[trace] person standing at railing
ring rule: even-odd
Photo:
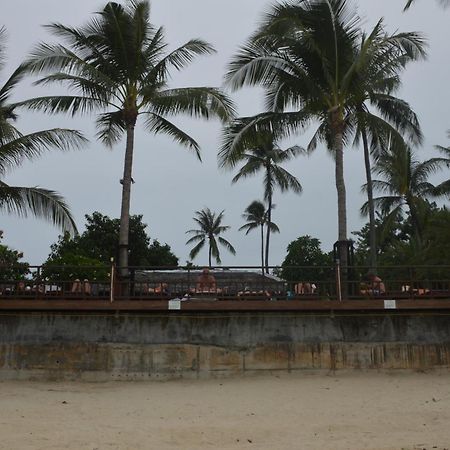
[[[386,291],[385,286],[381,278],[374,274],[370,274],[369,277],[370,285],[370,289],[372,294],[377,295],[384,294]]]
[[[197,278],[196,289],[196,293],[217,293],[217,287],[215,277],[210,273],[208,268],[204,268],[201,275]]]
[[[81,283],[80,279],[76,279],[73,284],[71,290],[72,293],[78,293],[88,295],[92,294],[91,293],[91,286],[88,280],[84,279]]]

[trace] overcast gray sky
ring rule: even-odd
[[[236,258],[222,251],[223,265],[259,264],[258,233],[246,237],[238,229],[243,223],[241,215],[246,206],[255,199],[262,199],[262,177],[231,185],[232,173],[217,171],[217,151],[220,141],[220,127],[218,123],[179,118],[175,121],[195,137],[202,146],[203,164],[199,163],[193,155],[166,137],[154,137],[137,128],[131,211],[144,216],[150,236],[170,245],[182,264],[188,259],[185,231],[193,227],[192,217],[195,211],[207,206],[216,211],[225,210],[225,223],[233,228],[226,235],[238,251]],[[94,139],[93,116],[72,119],[62,116],[48,116],[36,113],[23,113],[17,126],[24,132],[55,127],[68,127],[82,130],[92,141],[86,150],[62,154],[55,151],[10,173],[6,179],[9,184],[51,188],[64,194],[82,232],[85,215],[97,210],[112,217],[119,217],[124,142],[109,151]],[[354,0],[367,29],[383,16],[389,31],[422,31],[430,44],[428,61],[409,66],[404,76],[404,86],[399,95],[410,103],[419,115],[425,137],[424,146],[417,150],[422,159],[432,156],[434,144],[449,145],[445,131],[449,129],[450,81],[450,8],[444,11],[435,0],[417,0],[416,5],[406,13],[402,13],[404,0]],[[153,0],[151,20],[156,25],[164,25],[170,46],[174,47],[194,37],[200,37],[212,43],[218,51],[217,55],[197,59],[190,68],[173,76],[173,86],[203,85],[220,86],[227,61],[254,29],[262,13],[273,2],[264,0]],[[275,193],[276,208],[273,219],[280,227],[281,233],[272,237],[271,264],[279,264],[283,261],[288,243],[305,233],[321,239],[324,250],[329,250],[337,237],[337,213],[333,162],[324,149],[320,147],[310,158],[298,158],[286,167],[300,179],[304,189],[303,195]],[[8,65],[0,75],[3,81],[38,41],[52,39],[42,25],[53,21],[76,26],[85,23],[93,12],[102,8],[106,2],[94,0],[14,0],[2,8],[1,25],[6,26],[8,33]],[[39,264],[48,256],[50,244],[56,241],[59,231],[47,223],[31,219],[21,219],[1,213],[0,229],[4,230],[4,243],[25,253],[25,259],[33,264]],[[365,199],[359,190],[364,181],[363,157],[360,149],[347,149],[345,156],[349,232],[358,229],[365,222],[357,212]],[[262,112],[261,92],[257,89],[248,89],[233,94],[240,116]],[[25,83],[16,90],[16,100],[43,94],[41,90]],[[291,143],[305,145],[312,130],[297,137]],[[205,251],[196,260],[199,264],[206,263],[207,255]]]

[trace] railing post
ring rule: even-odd
[[[37,269],[36,282],[35,297],[38,298],[40,297],[41,276],[41,266],[38,266]],[[44,290],[45,292],[45,288],[44,286]]]
[[[114,296],[115,278],[115,267],[114,258],[111,258],[111,265],[110,284],[110,301],[112,304],[114,300]]]
[[[191,276],[190,272],[191,268],[190,265],[186,268],[188,269],[187,280],[188,280],[187,285],[187,299],[190,299],[190,292],[191,294],[190,283]]]
[[[338,259],[336,259],[336,288],[337,298],[340,303],[342,300],[342,296],[341,277],[341,273],[340,260]]]
[[[268,271],[267,274],[263,275],[262,283],[263,283],[262,290],[265,294],[266,290],[266,275],[267,275],[268,275]],[[257,289],[254,290],[257,291]]]
[[[414,285],[413,274],[413,270],[411,266],[408,269],[409,273],[410,285],[410,290],[409,295],[414,301]]]

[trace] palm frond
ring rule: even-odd
[[[172,123],[163,117],[159,115],[152,113],[146,113],[145,125],[149,132],[156,134],[162,133],[167,135],[173,138],[177,142],[186,147],[194,151],[198,159],[201,161],[200,148],[198,144],[195,140]]]
[[[46,97],[39,97],[22,101],[15,104],[16,107],[25,107],[31,110],[39,110],[48,113],[68,113],[73,116],[78,113],[85,114],[90,113],[96,110],[110,106],[106,103],[104,101],[97,98],[82,97],[76,96],[58,96],[56,97],[48,96]]]
[[[25,65],[20,65],[12,74],[6,82],[1,86],[0,91],[0,104],[5,104],[8,100],[11,92],[23,78],[26,74]]]
[[[120,140],[126,130],[126,125],[123,119],[123,114],[119,111],[115,111],[113,112],[100,114],[96,120],[98,131],[95,136],[107,146],[111,147]]]
[[[206,242],[206,240],[203,240],[198,243],[198,244],[194,246],[194,248],[190,251],[189,256],[192,259],[194,259],[199,253],[204,246]]]
[[[0,181],[0,208],[4,209],[8,213],[15,213],[22,217],[28,217],[30,214],[36,217],[49,221],[62,230],[73,234],[77,231],[75,222],[66,203],[60,195],[53,191],[36,187],[12,187]]]
[[[56,149],[64,151],[74,148],[79,148],[85,145],[88,141],[81,133],[75,130],[63,129],[53,129],[40,131],[21,136],[9,142],[4,143],[0,148],[0,174],[4,174],[8,170],[21,164],[26,159],[31,160],[41,155],[45,151],[52,149]]]
[[[181,113],[187,114],[193,117],[201,117],[207,119],[212,117],[216,117],[225,122],[231,119],[235,114],[233,103],[226,95],[216,88],[204,87],[192,87],[190,88],[181,88],[162,91],[156,94],[152,92],[151,103],[152,110],[159,115],[175,115]],[[144,96],[144,102],[147,100]]]
[[[378,197],[373,199],[374,203],[376,209],[381,211],[384,214],[388,214],[393,208],[404,204],[403,198],[399,196],[384,196]],[[365,202],[360,211],[362,216],[367,216],[368,212],[368,202]]]
[[[273,166],[273,176],[279,188],[283,192],[290,190],[294,191],[296,193],[302,193],[302,187],[299,181],[295,176],[290,173],[285,169],[279,166]]]
[[[186,245],[196,242],[197,242],[201,241],[205,239],[205,235],[202,233],[200,234],[198,234],[192,237],[186,241]],[[191,230],[185,233],[189,233],[193,231],[196,232],[196,230]]]
[[[260,142],[260,135],[272,135],[274,142],[289,137],[293,134],[304,129],[311,119],[311,114],[307,111],[291,112],[280,113],[272,112],[262,113],[252,117],[245,117],[236,119],[224,128],[222,135],[222,144],[218,153],[219,167],[224,168],[233,168],[241,160],[242,156],[245,151],[254,147],[256,142]]]
[[[219,236],[218,239],[219,243],[227,249],[230,253],[234,255],[236,254],[236,250],[235,249],[230,242],[222,237]]]
[[[215,52],[214,48],[208,42],[198,39],[193,39],[172,51],[159,61],[149,72],[143,82],[144,85],[151,84],[167,79],[170,67],[174,67],[177,71],[181,70],[191,63],[196,56],[211,54]],[[155,41],[149,47],[154,54]],[[162,29],[160,32],[160,36],[157,36],[158,40],[162,40]]]
[[[246,231],[246,235],[250,233],[252,230],[260,228],[261,226],[259,223],[255,222],[248,222],[240,227],[238,230],[241,231],[245,230]]]
[[[273,222],[268,222],[267,225],[269,228],[271,233],[277,232],[275,233],[280,233],[280,230],[278,226]]]

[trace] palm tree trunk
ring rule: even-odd
[[[347,298],[349,289],[348,282],[348,262],[347,253],[348,249],[347,236],[346,192],[344,173],[343,135],[344,127],[344,122],[342,117],[342,113],[339,107],[335,107],[331,113],[331,128],[333,135],[333,140],[336,160],[335,165],[335,179],[337,192],[338,214],[338,247],[341,270],[341,291],[343,299]]]
[[[264,276],[264,224],[261,224],[261,265],[262,273]]]
[[[344,124],[342,119],[340,110],[338,109],[332,113],[332,127],[334,138],[334,147],[336,160],[335,165],[335,179],[337,192],[338,210],[338,240],[342,242],[347,240],[347,225],[346,202],[346,191],[344,175],[344,165],[343,142],[343,132]],[[347,264],[347,252],[342,250],[340,257],[341,265],[346,266]]]
[[[422,243],[422,228],[417,209],[413,199],[409,198],[406,200],[409,208],[411,217],[412,227],[415,233],[416,238],[419,245],[420,247]]]
[[[212,247],[210,242],[209,244],[209,250],[208,254],[209,268],[213,267],[212,266]]]
[[[273,194],[269,193],[268,198],[268,212],[267,216],[268,222],[266,228],[266,239],[265,260],[265,269],[266,273],[269,273],[269,255],[270,233],[270,225],[272,221],[271,222],[272,202],[272,195]]]
[[[128,258],[129,236],[130,201],[131,194],[132,170],[134,143],[134,124],[129,124],[127,128],[126,149],[125,153],[124,168],[122,183],[122,197],[120,221],[119,246],[119,264],[121,276],[128,276]]]
[[[366,176],[367,186],[367,191],[369,214],[369,240],[370,250],[369,257],[370,273],[377,274],[377,244],[376,240],[375,217],[375,210],[373,196],[373,191],[371,171],[370,153],[369,151],[366,131],[363,128],[362,132],[362,136],[364,151],[364,156]]]

